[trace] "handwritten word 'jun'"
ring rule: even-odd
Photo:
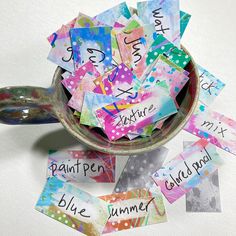
[[[134,58],[134,62],[135,66],[136,66],[138,62],[142,59],[142,57],[140,53],[141,47],[139,47],[143,44],[142,42],[142,38],[140,38],[130,41],[127,40],[127,37],[124,38],[124,42],[127,46],[128,45],[132,44],[132,55]]]

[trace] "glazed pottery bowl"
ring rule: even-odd
[[[177,101],[179,106],[179,112],[166,120],[161,130],[155,130],[151,137],[141,138],[137,138],[131,141],[127,140],[127,138],[123,138],[117,141],[109,141],[100,129],[92,129],[86,126],[79,124],[79,120],[73,115],[73,111],[66,105],[70,96],[64,88],[61,83],[62,78],[61,75],[64,71],[59,67],[56,69],[51,87],[47,89],[43,88],[29,87],[9,87],[0,89],[0,122],[7,124],[39,124],[60,122],[65,128],[72,135],[80,142],[91,148],[102,152],[120,155],[124,155],[139,154],[151,151],[163,145],[177,135],[181,131],[192,114],[198,102],[199,90],[200,81],[196,66],[192,58],[186,69],[190,74],[190,79],[183,89],[177,97]],[[190,55],[187,50],[183,48],[188,55]]]

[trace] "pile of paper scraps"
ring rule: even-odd
[[[75,116],[79,116],[81,124],[101,128],[110,140],[116,140],[124,136],[132,139],[141,136],[151,135],[153,130],[161,128],[164,120],[178,111],[176,97],[188,81],[188,72],[183,69],[188,65],[190,58],[180,47],[180,40],[190,19],[190,15],[179,10],[179,2],[171,0],[154,0],[156,1],[138,2],[137,9],[129,8],[126,3],[122,3],[94,17],[90,17],[81,13],[77,17],[48,37],[52,47],[48,58],[55,63],[66,70],[62,83],[72,96],[68,105],[75,110]],[[236,122],[209,108],[226,85],[202,67],[198,66],[200,77],[200,96],[198,108],[191,117],[184,129],[201,139],[195,142],[184,142],[184,151],[166,163],[168,148],[162,147],[149,153],[130,156],[127,163],[118,180],[116,180],[116,172],[117,156],[87,150],[83,151],[50,151],[48,161],[46,185],[36,205],[36,209],[50,217],[89,236],[99,235],[168,221],[163,199],[163,195],[171,204],[186,195],[186,212],[221,212],[218,169],[222,162],[216,147],[236,156]],[[80,189],[80,183],[116,183],[112,194],[96,197]]]
[[[66,70],[63,76],[62,83],[71,95],[68,105],[73,109],[75,115],[80,117],[80,124],[101,128],[110,140],[114,141],[124,137],[131,139],[141,136],[151,136],[153,130],[160,129],[167,118],[178,112],[177,96],[188,81],[188,72],[184,70],[191,58],[180,47],[180,39],[191,16],[184,12],[180,14],[178,1],[150,1],[148,2],[139,2],[135,12],[129,10],[125,2],[94,17],[90,17],[80,13],[78,17],[74,19],[49,36],[48,40],[52,47],[48,59]]]

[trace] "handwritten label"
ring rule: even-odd
[[[191,117],[184,129],[189,132],[199,137],[207,139],[210,142],[220,148],[235,155],[236,155],[236,121],[226,117],[223,115],[214,111],[212,111],[204,105],[199,105],[198,109],[195,112]]]
[[[69,35],[66,35],[64,38],[58,39],[55,41],[54,42],[54,47],[52,47],[48,56],[48,60],[49,60],[57,65],[70,72],[74,72],[73,53],[71,49],[71,43]]]
[[[124,136],[129,133],[131,133],[138,129],[146,126],[159,120],[176,113],[177,111],[176,107],[172,98],[163,90],[158,88],[154,88],[153,90],[141,91],[137,93],[134,97],[127,97],[117,102],[111,104],[100,109],[95,112],[105,132],[110,140],[116,140]]]
[[[54,177],[48,179],[45,186],[43,191],[36,205],[35,209],[44,214],[72,228],[87,235],[96,236],[101,235],[103,229],[106,224],[109,215],[107,211],[108,204],[102,200],[91,195],[70,184],[58,179]]]
[[[165,222],[166,220],[166,215],[162,197],[159,191],[155,193],[150,192],[144,189],[136,189],[131,191],[104,196],[99,198],[109,203],[108,208],[109,216],[108,221],[102,233],[108,233],[138,227]]]
[[[201,102],[208,106],[212,104],[216,98],[218,96],[225,86],[225,84],[210,73],[206,70],[200,66],[198,66],[199,73],[200,77],[200,90],[201,88],[200,94],[200,98],[199,98]]]
[[[64,79],[63,78],[62,83],[67,90],[72,94],[73,94],[80,83],[80,82],[88,72],[91,76],[97,77],[101,75],[100,74],[93,65],[92,62],[88,62],[81,66],[82,67],[77,68],[73,74],[68,74],[68,72],[64,72],[67,74],[63,75],[65,74],[62,75]]]
[[[148,189],[153,185],[153,181],[150,176],[151,176],[154,171],[162,167],[162,165],[164,162],[166,158],[168,152],[168,148],[162,147],[153,151],[138,155],[134,155],[130,156],[126,165],[115,187],[113,192],[119,193],[128,191],[132,189],[139,188],[144,188]]]
[[[59,178],[64,181],[72,182],[74,184],[81,182],[115,182],[115,156],[92,151],[50,151],[48,161],[48,177],[55,177]]]
[[[200,183],[200,184],[196,186],[187,193],[186,194],[186,211],[189,212],[221,212],[221,205],[220,196],[219,181],[218,170],[217,170],[205,178],[205,180]],[[185,142],[183,143],[184,149],[193,144],[193,142]]]
[[[160,186],[162,192],[170,203],[172,203],[188,192],[194,187],[201,182],[203,178],[214,172],[218,167],[221,164],[219,155],[217,154],[213,145],[209,144],[206,140],[202,139],[187,148],[186,148],[184,152],[180,154],[169,162],[163,167],[157,171],[152,175],[153,179],[158,186]]]
[[[145,25],[145,26],[134,29],[131,31],[125,31],[118,34],[117,35],[117,40],[119,47],[121,56],[123,61],[128,67],[132,68],[136,67],[138,63],[142,58],[145,54],[152,42],[154,41],[155,29],[153,25]]]
[[[139,2],[137,3],[137,7],[138,15],[142,21],[146,24],[154,24],[155,26],[156,32],[159,34],[163,34],[168,40],[172,42],[178,47],[180,47],[180,28],[179,1],[165,0],[166,1],[160,0],[156,0],[152,1],[147,1]]]
[[[75,68],[79,67],[80,65],[85,63],[88,61],[92,62],[98,71],[102,74],[110,68],[112,68],[112,59],[111,36],[111,27],[106,27],[100,26],[102,27],[82,28],[75,28],[70,30],[71,39],[74,58]]]

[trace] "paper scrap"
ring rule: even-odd
[[[121,16],[123,16],[128,19],[132,16],[131,15],[128,7],[126,3],[127,2],[123,2],[118,5],[114,6],[114,7],[107,10],[95,16],[94,19],[95,19],[105,24],[113,27],[114,25]]]
[[[90,182],[107,183],[111,183],[115,182],[115,169],[116,157],[113,155],[106,154],[94,151],[49,151],[48,164],[48,177],[56,177],[62,180],[70,183],[76,185],[81,182],[86,183]]]
[[[172,1],[174,0],[155,0],[151,1],[145,1],[139,2],[137,3],[137,7],[138,15],[142,21],[146,24],[154,24],[156,29],[157,34],[163,34],[168,40],[172,42],[178,47],[180,47],[180,25],[179,2],[178,0]]]
[[[108,95],[99,94],[90,92],[86,92],[84,98],[82,110],[80,119],[80,123],[86,125],[94,127],[100,127],[101,129],[101,126],[96,116],[96,110],[104,106],[109,105],[109,104],[120,100],[119,98],[107,96]]]
[[[94,78],[91,74],[87,73],[86,73],[82,80],[79,83],[75,91],[74,91],[72,96],[68,103],[69,106],[77,111],[81,112],[82,111],[82,107],[84,98],[85,92],[91,92],[95,89]]]
[[[174,202],[184,195],[200,183],[210,174],[217,170],[217,169],[221,163],[220,157],[216,151],[214,146],[206,141],[205,139],[202,139],[187,148],[181,153],[152,175],[154,182],[160,187],[162,192],[170,203]]]
[[[141,91],[132,96],[127,97],[117,102],[111,104],[100,109],[95,112],[106,134],[111,141],[116,140],[126,135],[157,121],[176,113],[177,111],[175,104],[173,100],[166,92],[159,88],[156,88],[145,91]]]
[[[55,47],[55,44],[56,40],[64,38],[69,34],[69,30],[75,26],[76,18],[75,18],[69,22],[65,25],[64,25],[59,29],[55,32],[53,33],[47,38],[52,47]]]
[[[105,196],[101,196],[100,198],[108,203],[108,207],[109,217],[105,227],[103,231],[104,234],[133,228],[142,227],[148,225],[156,224],[166,222],[167,220],[165,208],[162,196],[159,190],[154,193],[149,191],[145,189],[136,189],[131,191],[127,192],[113,194]]]
[[[117,66],[122,63],[122,61],[120,53],[120,49],[119,49],[117,40],[116,35],[120,33],[121,32],[125,32],[130,31],[136,28],[138,28],[142,26],[142,23],[137,16],[138,15],[133,15],[127,22],[123,22],[124,26],[122,27],[121,27],[120,23],[118,28],[118,26],[114,27],[113,28],[111,32],[112,48],[112,62],[114,66]],[[120,19],[119,17],[118,22]]]
[[[186,211],[189,212],[221,212],[221,205],[220,196],[219,181],[218,170],[217,170],[211,174],[203,180],[200,184],[196,186],[187,193],[186,194]],[[184,142],[184,148],[187,148],[187,146],[192,145],[193,142]]]
[[[136,68],[134,68],[134,72],[137,77],[141,80],[144,80],[149,73],[153,65],[156,61],[159,55],[163,55],[168,58],[171,62],[175,63],[178,67],[185,68],[191,59],[189,55],[188,55],[182,50],[181,50],[175,46],[170,42],[162,35],[158,35],[154,42],[152,44],[147,53],[143,58],[138,64]]]
[[[91,61],[98,71],[102,74],[106,71],[112,68],[112,59],[111,36],[111,27],[94,27],[90,28],[75,28],[70,30],[71,39],[72,45],[75,68],[78,68],[82,64],[86,63],[87,61]]]
[[[180,12],[180,29],[181,39],[188,25],[191,18],[191,15],[185,12],[181,11]]]
[[[43,191],[36,205],[35,209],[44,214],[74,229],[89,236],[97,236],[101,234],[109,216],[107,210],[108,204],[104,201],[89,194],[77,188],[70,184],[58,179],[55,177],[48,179],[45,186]]]
[[[78,17],[76,19],[75,24],[73,28],[89,28],[93,27],[102,26],[103,24],[95,19],[93,19],[93,18],[82,13],[79,13]]]
[[[54,47],[52,47],[48,56],[48,60],[49,60],[62,68],[70,72],[74,72],[73,54],[72,50],[70,37],[69,34],[65,34],[67,35],[63,38],[57,39],[54,43]]]
[[[158,85],[159,83],[164,81],[166,82],[169,89],[169,93],[174,100],[176,97],[183,88],[189,79],[188,74],[189,76],[189,73],[183,69],[177,66],[172,62],[162,55],[160,55],[156,63],[152,68],[151,71],[142,85],[145,89],[148,89]]]
[[[81,80],[82,80],[87,73],[96,78],[96,77],[100,76],[100,74],[93,65],[90,61],[82,65],[78,68],[77,68],[73,74],[66,72],[62,75],[64,79],[63,78],[62,83],[68,91],[72,94],[74,93]]]
[[[136,92],[140,85],[138,80],[136,80],[132,72],[126,65],[122,63],[118,66],[112,70],[94,80],[96,87],[93,91],[98,94],[111,95],[120,98],[124,98],[128,96],[131,96]]]
[[[143,188],[148,189],[153,185],[153,181],[151,177],[152,174],[156,171],[161,168],[166,158],[168,152],[168,148],[162,147],[153,151],[144,153],[145,154],[134,155],[130,156],[126,165],[115,187],[113,192],[117,193],[129,191],[132,189],[139,188]]]
[[[198,65],[198,69],[200,78],[200,96],[199,98],[201,102],[208,106],[210,106],[223,89],[224,89],[225,85],[222,81],[218,79],[213,75],[207,71],[207,70],[202,67]]]
[[[236,121],[233,120],[221,114],[211,110],[207,107],[203,105],[199,105],[184,128],[187,131],[201,138],[205,138],[206,139],[213,144],[222,149],[235,155],[236,155]]]
[[[122,60],[129,68],[135,68],[139,62],[145,54],[148,49],[153,42],[156,36],[154,24],[150,24],[142,27],[137,28],[127,32],[127,31],[122,32],[116,35],[119,47]]]

